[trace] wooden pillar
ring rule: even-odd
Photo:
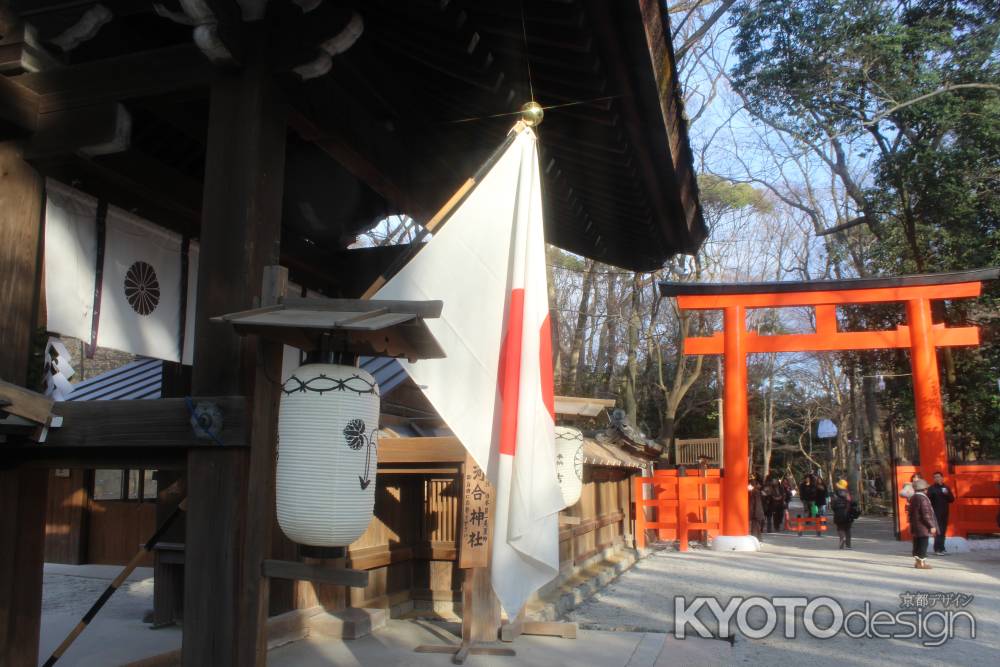
[[[36,323],[41,271],[41,242],[43,185],[41,177],[24,161],[18,148],[12,144],[0,144],[0,323],[0,378],[24,386],[28,379],[31,339]],[[37,665],[41,607],[45,520],[48,473],[45,469],[14,469],[0,471],[0,621],[0,665]]]
[[[749,476],[748,463],[748,424],[745,307],[739,305],[726,307],[724,313],[724,395],[723,410],[724,432],[724,478],[722,484],[723,501],[722,536],[743,536],[749,533],[749,503],[747,485]]]
[[[194,395],[244,395],[257,398],[253,387],[259,355],[255,341],[238,337],[231,328],[209,323],[209,317],[258,306],[264,267],[278,263],[287,112],[267,68],[251,66],[216,81],[212,87],[202,215],[192,391]],[[262,595],[266,606],[267,585],[247,562],[247,540],[261,540],[260,531],[246,530],[247,476],[253,454],[244,451],[203,448],[188,454],[188,505],[186,533],[183,662],[187,664],[236,665],[263,664],[261,615],[257,613]],[[272,430],[273,406],[252,404],[246,414],[253,415],[249,438],[253,447],[265,442],[262,433]],[[280,372],[279,365],[267,369],[275,376]],[[269,521],[269,517],[254,517],[249,522]]]
[[[932,474],[937,471],[948,474],[948,460],[943,418],[939,371],[932,327],[931,302],[925,298],[907,300],[906,306],[911,340],[911,363],[921,471],[926,480],[933,480]]]

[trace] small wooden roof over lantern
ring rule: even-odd
[[[616,404],[615,399],[606,399],[583,397],[555,396],[554,398],[556,415],[567,417],[598,417],[604,410],[614,408]]]
[[[217,323],[230,323],[240,335],[254,334],[307,351],[327,350],[355,355],[401,357],[413,361],[430,358],[443,358],[445,354],[425,323],[424,319],[440,317],[442,301],[406,301],[286,297],[281,304],[223,315],[211,319]]]

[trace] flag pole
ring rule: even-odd
[[[487,159],[472,176],[465,181],[424,226],[415,239],[410,244],[408,250],[398,257],[365,291],[360,298],[368,300],[377,292],[417,254],[422,246],[421,241],[427,234],[433,234],[466,199],[471,192],[497,162],[514,141],[528,126],[523,120],[519,120],[508,133],[502,143]]]

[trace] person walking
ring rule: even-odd
[[[930,537],[935,536],[938,532],[936,520],[931,502],[926,493],[929,486],[925,479],[917,479],[912,482],[913,493],[907,508],[913,544],[912,553],[915,559],[914,568],[919,569],[931,569],[931,566],[926,563],[927,549]]]
[[[853,523],[861,514],[857,502],[853,500],[848,489],[848,481],[841,479],[836,483],[836,490],[830,503],[839,538],[839,549],[852,549],[851,542],[851,530]]]
[[[783,524],[787,506],[788,499],[784,488],[778,479],[774,477],[767,489],[767,505],[765,509],[767,513],[767,520],[773,532],[781,532],[783,528]]]
[[[815,516],[816,507],[814,503],[815,487],[815,478],[812,474],[808,474],[802,481],[799,488],[799,496],[807,517]]]
[[[930,500],[936,519],[938,532],[934,539],[933,550],[935,555],[942,555],[946,553],[945,545],[949,514],[949,506],[955,499],[954,493],[944,483],[944,478],[942,472],[934,472],[933,477],[934,482],[927,491],[927,495]]]
[[[821,516],[825,515],[829,494],[828,488],[825,481],[821,478],[816,479],[816,488],[814,492],[814,501],[817,507],[817,515]]]

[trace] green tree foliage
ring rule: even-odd
[[[883,275],[960,270],[1000,265],[1000,4],[993,0],[916,0],[897,2],[866,0],[765,0],[744,3],[733,13],[734,51],[739,60],[732,73],[732,82],[753,115],[823,157],[851,197],[858,216],[865,219],[875,237],[857,270]],[[935,316],[952,324],[972,321],[983,328],[983,345],[977,350],[958,350],[946,360],[952,370],[944,393],[951,444],[962,452],[997,457],[1000,453],[1000,400],[996,381],[1000,374],[1000,286],[992,284],[980,300],[941,307]],[[901,400],[892,383],[885,399],[887,406]]]

